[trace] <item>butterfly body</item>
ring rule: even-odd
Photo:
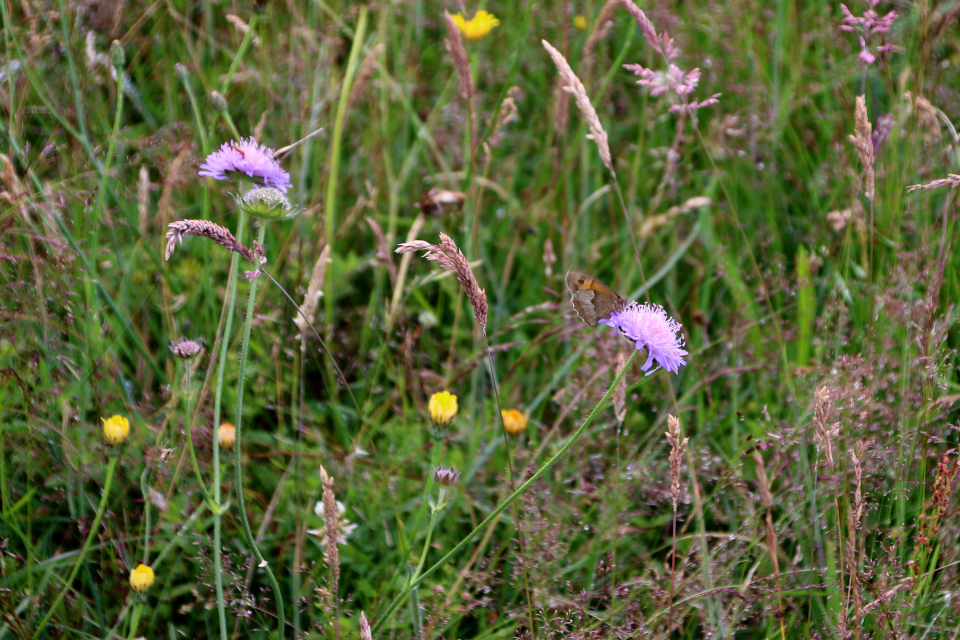
[[[622,311],[626,306],[626,300],[596,278],[583,273],[570,271],[566,276],[566,285],[571,294],[571,302],[579,317],[590,326],[596,326],[599,321],[609,319],[612,313]]]

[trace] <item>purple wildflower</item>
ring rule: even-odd
[[[227,173],[234,172],[242,173],[253,178],[262,178],[264,185],[274,187],[285,193],[291,185],[289,174],[281,168],[274,158],[274,150],[258,143],[253,137],[243,140],[224,143],[219,150],[209,155],[198,174],[219,180],[227,179]]]
[[[662,306],[646,303],[639,305],[632,301],[623,311],[613,313],[608,320],[600,320],[601,323],[622,331],[624,335],[634,341],[638,350],[648,349],[648,360],[640,369],[650,376],[657,369],[649,370],[654,361],[661,367],[672,373],[678,373],[680,365],[687,365],[683,357],[689,354],[684,348],[684,337],[679,333],[681,325],[667,314]]]

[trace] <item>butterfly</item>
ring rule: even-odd
[[[590,326],[596,326],[600,320],[609,319],[612,313],[622,311],[626,306],[626,300],[596,278],[583,273],[571,271],[566,274],[566,285],[571,294],[571,302],[579,317]]]

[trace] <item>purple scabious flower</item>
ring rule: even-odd
[[[688,364],[682,357],[688,355],[682,334],[678,334],[682,325],[669,316],[662,306],[646,303],[639,305],[633,301],[622,311],[612,313],[609,319],[599,322],[622,331],[624,335],[635,342],[637,350],[648,349],[648,360],[640,369],[650,375],[658,369],[649,370],[654,362],[671,373],[678,373],[680,365]]]
[[[258,143],[253,137],[243,140],[224,143],[219,150],[209,155],[200,167],[199,175],[208,176],[217,180],[225,180],[230,172],[242,173],[252,178],[261,178],[265,186],[272,186],[285,193],[291,185],[289,173],[282,169],[274,158],[274,150]]]

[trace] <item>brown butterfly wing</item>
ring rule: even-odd
[[[590,326],[596,326],[601,318],[598,315],[596,301],[596,291],[587,289],[574,291],[571,298],[572,304],[580,318]]]
[[[603,283],[589,275],[577,272],[569,272],[566,277],[566,285],[571,294],[571,301],[578,314],[584,322],[591,326],[596,326],[600,320],[607,320],[613,312],[622,310],[626,305],[626,301]]]

